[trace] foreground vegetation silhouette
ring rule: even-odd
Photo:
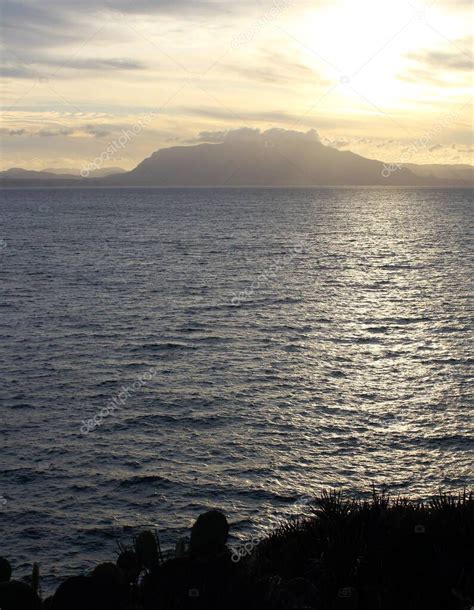
[[[465,491],[457,497],[441,494],[425,502],[374,494],[370,500],[345,498],[340,492],[326,492],[314,500],[306,517],[283,523],[242,558],[227,547],[229,528],[225,515],[218,511],[209,511],[198,518],[192,529],[189,541],[178,541],[175,552],[164,557],[156,534],[146,531],[137,536],[130,548],[120,547],[120,553],[115,562],[99,564],[90,575],[77,576],[64,580],[53,596],[41,601],[39,591],[39,573],[35,566],[31,584],[11,581],[11,568],[7,559],[0,559],[0,609],[5,610],[341,610],[470,610],[474,604],[474,505],[472,492]]]

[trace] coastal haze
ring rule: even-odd
[[[468,189],[128,189],[13,189],[3,191],[1,224],[2,344],[0,395],[3,409],[1,494],[5,502],[0,511],[5,546],[15,548],[17,572],[28,572],[32,556],[41,563],[45,587],[57,584],[59,576],[89,568],[105,557],[117,540],[129,541],[132,532],[154,525],[168,549],[199,511],[218,504],[231,518],[234,538],[264,531],[286,515],[301,513],[312,496],[326,487],[341,487],[364,496],[372,487],[427,498],[439,488],[450,491],[472,484],[472,446],[468,435],[472,397],[468,386],[472,363],[472,201]],[[99,416],[113,401],[117,406],[108,416]]]
[[[158,150],[128,172],[103,168],[104,161],[111,155],[107,150],[72,176],[65,173],[40,172],[15,168],[0,173],[0,186],[207,186],[267,186],[280,187],[349,186],[400,186],[461,187],[474,186],[474,167],[470,165],[419,165],[412,163],[387,163],[365,158],[350,151],[342,151],[322,143],[319,135],[314,129],[306,132],[274,128],[262,132],[258,129],[242,128],[212,135],[213,141],[194,145],[169,147]],[[134,132],[125,133],[110,145],[112,152],[128,144]],[[407,152],[403,159],[411,159],[412,155]],[[203,140],[210,137],[203,134]]]

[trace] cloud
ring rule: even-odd
[[[41,138],[62,138],[62,144],[69,140],[72,146],[82,148],[90,143],[93,146],[92,142],[96,139],[101,140],[108,138],[118,137],[123,134],[123,130],[132,129],[135,124],[134,122],[112,123],[92,123],[76,124],[77,119],[70,116],[64,116],[62,121],[54,120],[42,121],[44,127],[40,128],[26,127],[24,128],[16,122],[14,128],[0,128],[0,136],[26,136],[31,140]],[[149,136],[155,138],[165,136],[169,136],[169,132],[152,129]],[[104,146],[99,141],[98,146]]]
[[[242,123],[254,121],[281,122],[291,122],[295,119],[294,115],[281,111],[271,111],[267,112],[251,111],[243,111],[239,110],[237,114],[230,109],[218,107],[199,107],[177,106],[172,108],[168,108],[168,113],[172,112],[179,115],[203,117],[215,120],[221,120],[226,121],[230,120]]]
[[[244,124],[256,123],[285,124],[291,126],[296,124],[307,127],[313,126],[318,129],[322,128],[327,129],[338,129],[342,128],[351,129],[357,128],[360,124],[360,118],[356,116],[337,116],[336,114],[311,116],[308,112],[307,108],[302,107],[300,113],[291,113],[280,110],[254,111],[226,109],[225,107],[210,107],[168,106],[166,112],[170,115],[177,115],[180,117],[200,117],[226,123],[230,122]],[[301,122],[304,117],[304,123]]]
[[[430,51],[423,54],[410,54],[408,57],[425,65],[439,70],[440,69],[470,71],[474,66],[472,59],[460,53],[441,52],[435,51]]]
[[[32,58],[14,61],[10,59],[4,62],[0,69],[0,74],[6,78],[23,79],[56,77],[55,70],[59,73],[61,77],[68,77],[67,73],[60,70],[63,66],[67,66],[68,70],[91,72],[97,71],[109,73],[123,71],[138,71],[146,69],[146,63],[124,58],[85,58],[81,59],[75,58],[67,61],[40,54]]]
[[[2,39],[7,46],[17,46],[22,49],[60,47],[68,43],[83,42],[97,31],[100,26],[105,26],[115,19],[123,17],[139,16],[174,15],[181,18],[187,15],[195,17],[199,15],[209,17],[245,11],[253,3],[239,2],[232,3],[196,0],[113,0],[97,2],[96,0],[43,0],[2,0]]]
[[[228,72],[237,74],[249,80],[276,84],[281,83],[286,84],[290,82],[297,82],[301,83],[310,81],[314,84],[320,85],[329,84],[328,80],[323,79],[310,69],[303,66],[290,72],[285,72],[280,69],[276,69],[263,65],[259,67],[249,67],[230,65],[221,66]]]
[[[399,80],[402,80],[406,82],[419,84],[422,83],[430,83],[437,86],[446,86],[446,80],[437,76],[432,70],[423,69],[415,68],[410,68],[404,73],[398,76]]]
[[[257,66],[253,65],[246,66],[233,64],[222,64],[219,69],[228,73],[234,73],[247,79],[260,82],[273,83],[282,83],[286,84],[290,82],[309,82],[320,85],[329,84],[328,80],[324,79],[313,70],[304,64],[290,59],[281,53],[264,54]]]
[[[464,154],[470,154],[474,153],[474,147],[470,146],[460,146],[454,143],[449,147],[453,150]]]
[[[270,142],[321,142],[320,136],[315,129],[311,129],[305,132],[280,128],[273,128],[262,131],[258,128],[241,127],[240,128],[223,131],[208,131],[200,132],[198,138],[194,141],[213,143],[235,143],[258,142],[264,144]]]
[[[436,86],[445,86],[454,79],[464,78],[470,73],[474,66],[473,60],[468,53],[462,52],[462,47],[472,48],[473,37],[466,37],[456,41],[455,43],[459,50],[448,51],[426,50],[422,52],[410,53],[405,57],[413,63],[403,74],[398,76],[399,80],[414,83],[430,83]]]
[[[112,132],[100,125],[95,125],[89,124],[83,126],[83,130],[87,133],[93,135],[94,137],[101,138],[109,136]]]
[[[41,130],[35,134],[41,137],[47,137],[66,136],[71,135],[75,132],[72,129],[68,128],[62,128],[57,130],[45,129]]]
[[[34,78],[38,77],[38,73],[33,69],[23,65],[17,65],[5,64],[0,67],[0,76],[4,78],[17,79],[27,79]]]
[[[138,15],[163,14],[181,14],[191,12],[197,14],[211,15],[234,12],[248,3],[242,2],[229,3],[225,2],[217,2],[210,0],[111,0],[104,3],[105,7],[113,12]],[[85,4],[89,3],[97,8],[96,0],[87,0]],[[62,0],[56,0],[56,3],[63,3]]]
[[[350,141],[342,138],[339,138],[334,140],[328,139],[324,139],[324,144],[325,144],[333,148],[340,149],[344,148],[350,145]]]
[[[97,58],[81,59],[78,55],[92,43],[100,42],[111,35],[107,30],[107,26],[113,23],[112,14],[123,14],[125,19],[129,18],[133,15],[157,15],[161,13],[175,13],[178,17],[183,11],[192,9],[196,12],[211,11],[218,11],[219,4],[189,0],[156,1],[148,0],[114,0],[107,3],[94,0],[41,0],[1,0],[1,20],[0,37],[2,44],[9,53],[9,61],[0,70],[6,78],[27,78],[42,76],[34,72],[34,66],[41,66],[45,69],[59,67],[67,64],[69,69],[106,71],[115,70],[141,70],[145,67],[143,63],[126,58]],[[114,42],[123,42],[123,29],[120,37],[112,34]]]
[[[146,65],[142,62],[119,58],[105,59],[100,59],[91,58],[82,60],[74,59],[67,63],[69,68],[80,70],[102,70],[106,71],[115,70],[142,70],[146,68]],[[53,60],[49,60],[46,62],[50,65],[61,64]]]
[[[221,67],[230,73],[234,73],[247,79],[260,82],[275,83],[282,82],[282,81],[286,82],[290,79],[288,77],[276,71],[263,66],[261,67],[249,67],[230,65],[226,65]],[[295,80],[293,76],[291,80]]]
[[[469,11],[472,10],[472,0],[445,0],[440,4],[444,4],[450,8],[468,9]]]
[[[454,43],[458,50],[447,51],[427,50],[423,52],[411,53],[407,54],[408,59],[412,60],[421,65],[426,69],[431,69],[436,71],[443,70],[470,71],[474,66],[473,59],[471,53],[465,52],[462,48],[472,49],[474,40],[472,36],[468,36],[457,40]]]
[[[198,19],[205,25],[214,22],[221,24],[225,21],[238,30],[259,14],[265,14],[283,4],[283,8],[296,8],[292,1],[262,0],[257,3],[251,0],[241,0],[230,2],[226,0],[99,0],[34,0],[1,0],[1,30],[0,37],[4,46],[16,54],[19,61],[27,65],[41,61],[53,65],[52,52],[60,54],[62,62],[92,43],[108,40],[118,43],[124,43],[124,33],[136,41],[136,35],[151,20],[161,16],[176,19],[176,27],[182,30],[187,20],[195,26]],[[126,61],[117,67],[121,69],[141,69],[132,62]],[[138,26],[135,34],[130,28],[120,27],[120,31],[113,31],[114,24],[120,26],[122,21],[124,26]],[[307,0],[300,1],[302,10],[310,4]],[[113,63],[104,68],[114,67]],[[102,68],[99,61],[98,69]]]
[[[206,142],[209,143],[222,143],[225,139],[228,132],[221,130],[219,131],[201,131],[196,139],[187,141],[190,143]]]
[[[25,0],[3,0],[1,10],[2,21],[1,28],[2,41],[9,48],[18,48],[23,51],[27,49],[37,49],[62,45],[79,39],[89,30],[79,17],[74,25],[66,7],[54,6],[53,2],[46,1],[41,3]],[[81,9],[79,9],[77,17],[79,16]]]
[[[25,129],[14,129],[0,128],[0,135],[9,136],[20,136],[24,135],[28,133]]]

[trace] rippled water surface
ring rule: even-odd
[[[241,537],[299,510],[312,495],[327,486],[341,486],[362,493],[384,484],[397,492],[427,496],[438,488],[457,489],[472,482],[472,450],[469,388],[472,339],[472,201],[468,190],[319,189],[315,190],[219,189],[44,190],[2,190],[0,209],[0,331],[1,427],[0,522],[2,526],[0,553],[11,557],[19,574],[34,560],[40,561],[48,582],[114,556],[116,537],[129,542],[132,528],[157,525],[167,546],[180,535],[201,510],[217,505],[228,511],[235,535]],[[99,416],[115,397],[120,406],[110,415]],[[89,430],[86,422],[95,416],[100,425]]]

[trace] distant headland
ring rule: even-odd
[[[163,148],[155,152],[130,171],[104,167],[121,145],[120,139],[109,144],[100,155],[72,175],[57,170],[31,171],[15,168],[0,173],[0,186],[7,187],[76,186],[85,187],[265,187],[371,186],[450,187],[474,187],[474,165],[419,165],[412,163],[417,147],[395,163],[388,163],[363,157],[347,150],[342,151],[322,143],[314,130],[304,132],[281,129],[262,131],[245,128],[226,133],[221,142],[206,142],[194,145]],[[124,132],[123,138],[128,142],[133,134]]]

